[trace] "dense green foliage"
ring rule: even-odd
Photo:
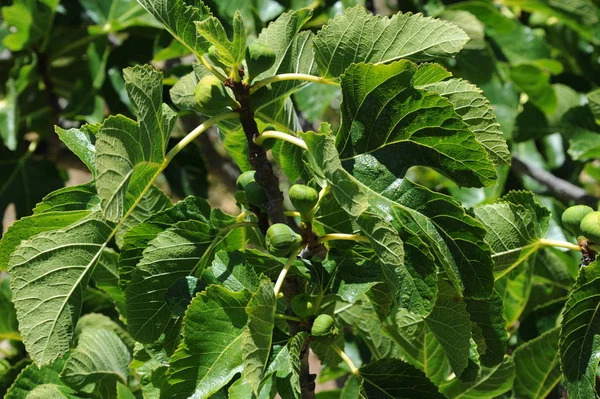
[[[600,174],[600,8],[593,0],[399,1],[397,8],[361,1],[246,0],[242,1],[158,0],[17,0],[1,3],[0,68],[3,83],[0,104],[0,212],[13,204],[17,219],[4,233],[0,245],[0,394],[8,398],[289,398],[544,398],[548,397],[595,398],[600,348],[600,261],[594,260],[600,245],[600,225],[597,212]],[[228,161],[239,169],[228,192],[214,202],[214,173]],[[315,394],[309,348],[323,366],[316,383],[336,380],[340,388]],[[86,169],[92,181],[77,185],[64,185],[73,168]],[[240,211],[231,215],[218,207],[234,200]],[[203,160],[217,153],[223,164]],[[196,146],[213,128],[218,134]]]

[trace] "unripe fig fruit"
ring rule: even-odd
[[[246,52],[246,62],[250,78],[251,79],[268,70],[274,63],[276,59],[276,55],[273,49],[260,43],[254,42],[247,47]]]
[[[241,190],[245,190],[248,183],[255,181],[255,173],[254,169],[249,171],[243,172],[237,179],[236,184],[238,189]]]
[[[266,195],[262,187],[255,181],[251,181],[246,185],[245,194],[249,204],[259,207],[263,207],[267,199]]]
[[[290,305],[293,312],[298,316],[302,318],[307,318],[313,314],[313,304],[312,299],[310,295],[306,293],[300,293],[292,298]]]
[[[247,205],[248,203],[246,192],[242,190],[237,190],[234,195],[235,200],[236,198],[237,203]]]
[[[258,207],[262,207],[267,200],[266,194],[261,186],[256,183],[255,178],[255,171],[251,170],[243,173],[238,177],[236,184],[239,190],[245,191],[245,197],[248,203]],[[235,194],[241,198],[241,194]]]
[[[266,238],[265,242],[267,250],[274,255],[283,257],[287,256],[302,243],[302,237],[291,229],[287,224],[278,223],[270,226],[266,234]]]
[[[314,320],[311,331],[311,335],[315,337],[334,337],[338,334],[338,330],[335,324],[333,317],[327,314],[321,314]]]
[[[564,211],[561,218],[564,228],[573,234],[577,236],[581,235],[580,226],[581,222],[585,216],[594,211],[591,207],[584,205],[576,205],[568,208]]]
[[[225,107],[230,106],[235,107],[236,103],[227,92],[225,87],[217,77],[213,75],[209,75],[203,77],[196,86],[194,94],[194,98],[197,105],[201,112],[206,113],[210,113],[218,111]]]
[[[319,194],[316,190],[308,186],[299,184],[293,184],[290,188],[288,193],[290,200],[294,206],[300,213],[304,217],[305,216],[309,216],[315,206],[318,202]]]
[[[582,219],[580,224],[579,229],[582,235],[586,237],[591,243],[600,243],[600,212],[594,211],[589,213]]]

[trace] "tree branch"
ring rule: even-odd
[[[257,126],[251,104],[250,87],[242,82],[234,82],[230,81],[226,83],[232,88],[236,98],[240,105],[239,111],[241,124],[245,133],[248,147],[248,155],[251,166],[256,171],[255,178],[256,182],[264,189],[267,199],[266,209],[272,223],[286,223],[283,207],[283,195],[279,188],[279,181],[277,177],[273,172],[273,168],[267,157],[265,149],[254,142],[260,133]],[[263,220],[258,221],[264,233],[268,227],[268,220]]]
[[[588,205],[595,209],[598,204],[599,199],[587,193],[584,189],[558,177],[544,170],[526,163],[513,155],[512,164],[512,168],[518,175],[526,175],[547,187],[551,191],[561,200],[565,202],[573,201],[578,204]]]

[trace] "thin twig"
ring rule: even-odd
[[[588,205],[594,208],[598,205],[599,199],[587,193],[584,189],[558,177],[542,169],[529,164],[523,161],[517,157],[513,156],[512,163],[512,169],[517,173],[521,175],[526,175],[547,187],[551,191],[561,200],[565,202],[573,201],[578,204]]]

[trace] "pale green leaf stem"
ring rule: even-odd
[[[254,139],[254,143],[258,145],[263,145],[264,141],[271,138],[278,139],[288,142],[297,146],[305,150],[308,150],[306,144],[303,140],[299,138],[283,132],[275,131],[265,131],[258,136]]]

